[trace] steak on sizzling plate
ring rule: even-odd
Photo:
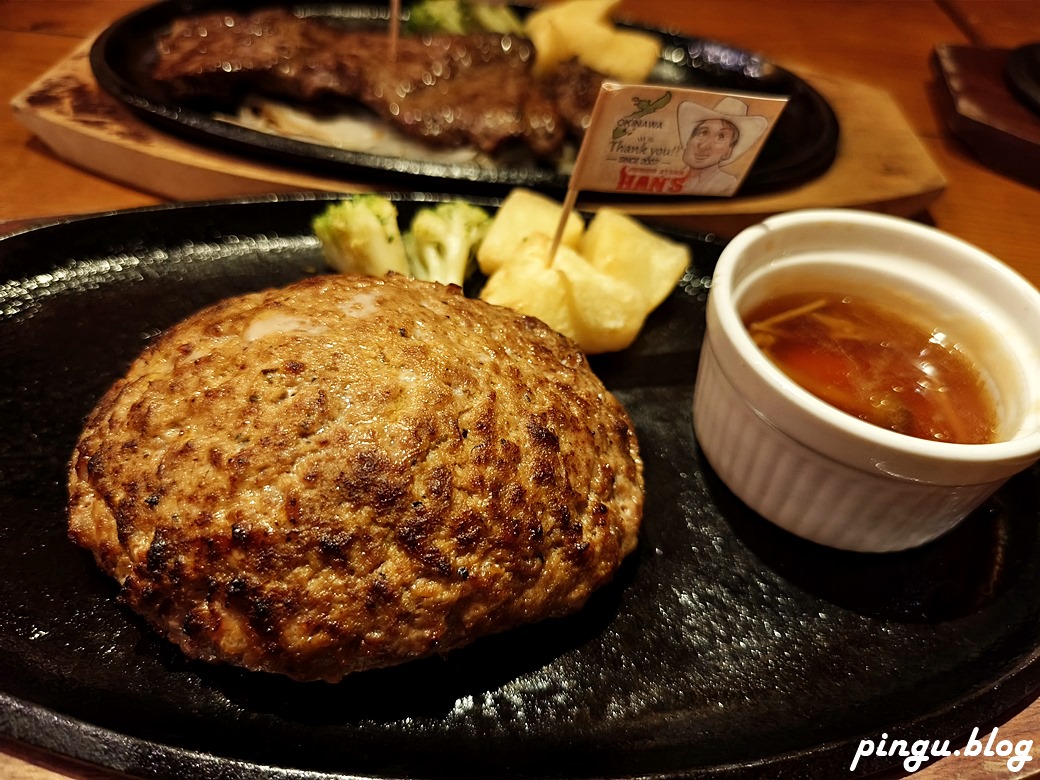
[[[248,91],[319,106],[342,100],[356,101],[405,132],[437,146],[469,145],[492,154],[509,142],[522,143],[541,158],[558,153],[566,137],[568,124],[553,96],[553,90],[538,82],[531,73],[533,50],[528,39],[497,34],[400,36],[395,57],[391,56],[390,39],[384,32],[349,30],[312,18],[300,18],[283,9],[265,9],[248,14],[216,13],[179,19],[158,42],[153,77],[180,99],[202,98],[231,104]]]

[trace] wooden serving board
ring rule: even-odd
[[[170,200],[200,200],[306,190],[357,192],[391,188],[373,180],[363,182],[324,176],[265,162],[188,141],[147,123],[98,86],[89,67],[90,40],[73,51],[11,101],[16,118],[63,160],[105,177]],[[723,200],[632,201],[621,206],[625,211],[658,223],[711,232],[728,237],[774,213],[807,207],[852,207],[910,217],[921,213],[945,188],[945,180],[887,92],[825,76],[802,74],[829,102],[840,120],[841,136],[837,158],[830,169],[815,180],[780,193]],[[593,195],[579,199],[579,206],[593,209],[598,205]]]

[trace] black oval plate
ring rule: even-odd
[[[342,23],[373,26],[386,24],[389,6],[347,2],[277,3],[242,0],[167,0],[125,16],[102,33],[91,48],[90,62],[98,84],[117,99],[167,130],[244,153],[323,172],[361,177],[389,185],[499,194],[516,185],[549,191],[565,191],[568,177],[546,167],[530,165],[488,167],[477,164],[451,164],[362,153],[267,133],[223,121],[206,111],[175,99],[150,78],[156,40],[175,18],[213,8],[249,8],[275,4],[288,7],[300,14],[332,17]],[[666,84],[790,96],[789,103],[742,185],[742,196],[794,187],[827,171],[836,156],[839,138],[838,119],[823,97],[799,77],[749,52],[709,40],[688,37],[657,30],[663,41],[661,58],[652,79]]]
[[[592,366],[631,411],[646,462],[647,506],[639,547],[613,581],[578,614],[485,639],[448,656],[349,677],[339,685],[309,684],[189,661],[116,601],[116,587],[65,534],[66,463],[84,418],[107,387],[160,330],[216,299],[282,283],[326,270],[308,224],[328,200],[304,196],[242,203],[176,206],[119,213],[44,227],[0,240],[0,646],[0,734],[136,776],[179,780],[322,780],[326,778],[649,778],[842,777],[848,770],[860,738],[954,740],[1019,702],[1040,684],[1040,498],[1036,469],[1014,480],[958,529],[928,546],[901,554],[867,555],[828,550],[792,537],[748,511],[719,483],[696,447],[690,410],[709,277],[720,246],[689,236],[695,260],[680,287],[653,316],[631,350],[595,359]],[[863,759],[855,776],[896,763],[898,759]],[[399,203],[407,219],[418,199]]]

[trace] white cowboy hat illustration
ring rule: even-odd
[[[768,127],[768,121],[764,116],[748,115],[748,107],[742,100],[729,96],[722,98],[712,109],[690,100],[679,105],[677,116],[681,143],[685,145],[697,124],[703,120],[712,119],[720,119],[730,121],[738,128],[739,138],[727,162],[736,160],[758,141]]]

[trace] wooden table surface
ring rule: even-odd
[[[987,169],[946,129],[935,102],[935,80],[929,56],[940,43],[1008,48],[1040,39],[1040,0],[623,0],[624,16],[755,50],[791,70],[822,73],[881,88],[891,94],[947,180],[947,189],[920,218],[996,254],[1040,287],[1040,191]],[[0,141],[0,232],[33,219],[155,204],[159,199],[64,164],[16,121],[8,108],[11,99],[78,44],[123,14],[144,4],[143,0],[0,0]],[[1019,709],[987,727],[1000,726],[1000,739],[1034,740],[1033,759],[1017,774],[1006,768],[1006,759],[956,756],[928,764],[914,775],[924,778],[1040,777],[1040,701],[1025,700]],[[113,779],[111,772],[80,766],[12,742],[0,742],[0,777],[6,780]]]

